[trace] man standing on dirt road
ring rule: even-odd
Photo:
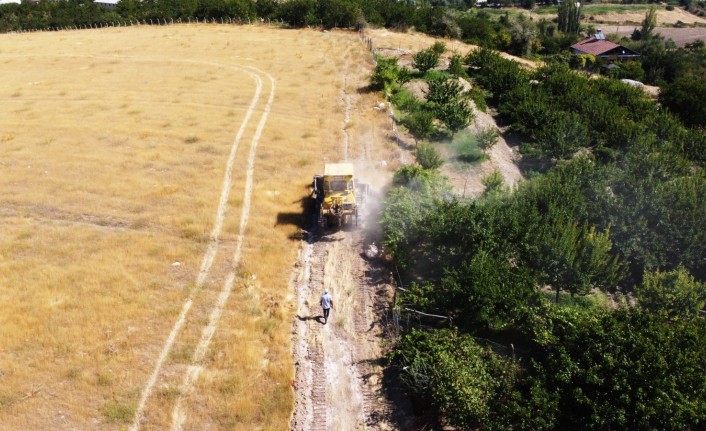
[[[324,293],[321,297],[321,301],[320,302],[323,309],[324,317],[324,324],[326,324],[330,311],[330,310],[333,306],[332,298],[330,294],[329,293],[328,289],[325,289]]]

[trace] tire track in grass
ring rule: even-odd
[[[139,431],[147,403],[163,367],[176,339],[186,322],[186,318],[193,304],[196,295],[209,273],[217,252],[232,181],[232,171],[239,144],[259,101],[262,90],[262,79],[259,74],[266,75],[270,82],[270,94],[251,144],[248,161],[244,200],[239,231],[236,241],[234,257],[233,270],[229,275],[213,309],[208,324],[203,330],[200,342],[192,358],[192,362],[182,384],[183,393],[190,392],[201,371],[201,367],[196,364],[202,361],[215,331],[223,309],[231,292],[235,279],[235,268],[240,260],[244,233],[248,222],[253,180],[255,156],[258,142],[268,118],[275,94],[275,80],[270,74],[251,66],[228,66],[212,62],[192,60],[177,60],[169,58],[154,58],[112,55],[111,56],[66,54],[54,57],[85,58],[138,61],[147,62],[164,62],[187,63],[241,71],[251,76],[256,84],[255,92],[231,147],[226,166],[214,227],[211,233],[208,246],[203,256],[195,287],[189,295],[162,349],[152,372],[142,392],[133,420],[130,431]],[[181,419],[173,421],[172,429],[180,430],[187,417],[183,410],[183,395],[179,395],[172,417]],[[25,54],[12,57],[33,57]]]
[[[242,70],[249,74],[254,80],[256,85],[256,90],[232,145],[227,163],[213,230],[211,234],[208,247],[203,257],[195,288],[189,296],[183,306],[182,310],[169,335],[164,345],[153,370],[142,393],[130,431],[139,431],[147,402],[152,392],[165,361],[172,348],[177,336],[186,322],[186,317],[192,306],[196,293],[203,284],[211,268],[218,248],[219,238],[222,227],[232,181],[232,170],[239,143],[259,101],[262,88],[262,79],[256,73],[248,71],[244,68],[236,67],[236,69]],[[184,62],[203,64],[222,66],[215,63],[188,61]]]
[[[201,364],[207,352],[213,336],[217,328],[223,310],[232,291],[236,276],[236,270],[241,258],[243,241],[249,218],[253,182],[255,159],[258,143],[269,115],[275,94],[275,79],[268,73],[253,67],[246,67],[266,76],[270,82],[270,94],[256,131],[251,143],[247,164],[246,183],[244,189],[244,199],[241,214],[239,230],[236,240],[233,262],[233,267],[227,278],[210,315],[208,324],[204,327],[200,341],[192,357],[191,362],[185,375],[172,414],[172,431],[181,431],[188,416],[184,408],[184,397],[193,391],[194,385],[198,379],[203,368]]]

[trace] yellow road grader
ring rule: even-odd
[[[333,164],[325,164],[324,175],[315,175],[312,184],[312,195],[316,201],[316,208],[318,212],[318,222],[321,227],[347,225],[353,223],[358,224],[360,211],[368,191],[368,186],[357,181],[354,176],[354,168],[352,163],[335,163]]]

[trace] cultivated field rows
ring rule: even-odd
[[[389,159],[390,148],[375,130],[388,124],[384,113],[373,110],[375,96],[361,92],[372,62],[355,33],[280,30],[264,27],[183,25],[4,35],[0,37],[0,221],[0,418],[1,429],[287,429],[293,403],[291,341],[294,298],[288,276],[301,243],[302,203],[312,174],[320,172],[324,162],[342,159],[344,142],[350,159]]]

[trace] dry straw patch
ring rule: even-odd
[[[0,35],[3,82],[0,86],[0,260],[0,421],[6,429],[120,429],[129,424],[150,373],[186,298],[191,294],[216,215],[226,158],[255,90],[253,78],[239,67],[252,65],[275,76],[278,91],[256,157],[252,207],[234,292],[228,302],[194,392],[188,395],[186,429],[287,429],[293,398],[290,330],[294,299],[289,287],[289,271],[298,251],[299,227],[294,224],[311,177],[328,160],[339,160],[344,104],[340,101],[345,66],[352,63],[349,95],[366,99],[356,93],[367,77],[370,59],[354,33],[276,30],[264,27],[186,26],[141,27],[69,32]],[[247,152],[255,127],[246,130],[238,152],[219,251],[208,280],[195,295],[194,305],[149,399],[142,429],[168,429],[173,405],[181,393],[179,385],[226,275],[232,270],[233,245],[240,221]],[[364,128],[385,123],[385,117],[366,106],[354,116],[351,156],[372,156],[368,144],[380,145],[383,137],[365,134]],[[264,101],[257,107],[253,125],[262,113]],[[263,75],[263,100],[270,87]]]

